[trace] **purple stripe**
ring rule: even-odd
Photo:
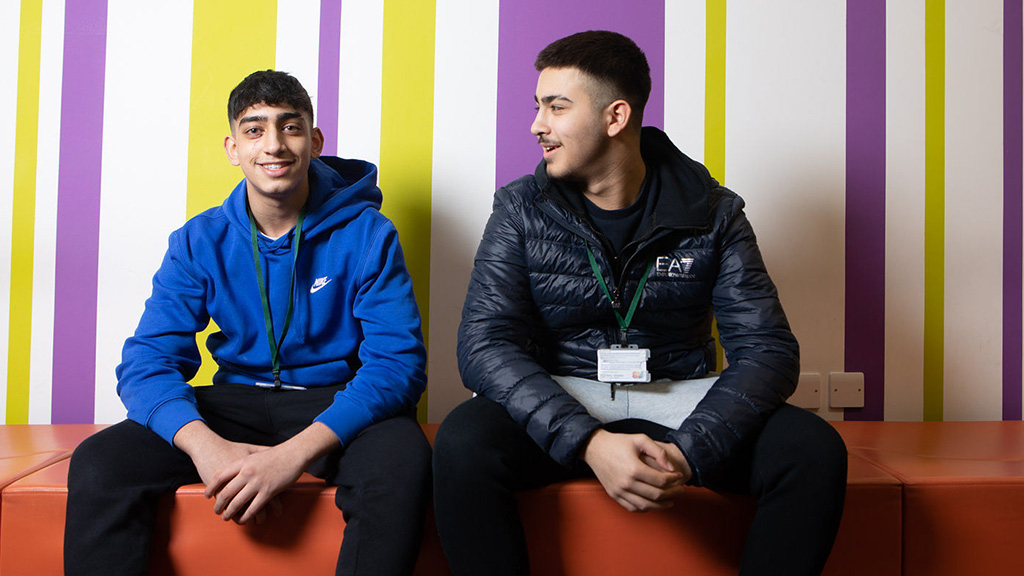
[[[53,352],[52,423],[92,423],[94,416],[98,251],[104,89],[107,0],[68,0],[66,4],[59,156]]]
[[[329,155],[337,155],[338,131],[339,80],[340,58],[341,5],[341,0],[321,0],[320,15],[319,45],[317,122],[325,131],[325,143],[323,153]]]
[[[846,409],[846,420],[882,420],[884,416],[885,277],[885,180],[886,0],[863,0],[847,4],[847,129],[846,164],[845,371],[863,372],[865,380],[865,406],[861,409]]]
[[[1003,355],[1002,359],[1003,403],[1002,416],[1004,420],[1022,420],[1022,235],[1022,155],[1024,148],[1022,141],[1022,108],[1024,101],[1022,94],[1022,80],[1024,65],[1022,54],[1022,0],[1006,0],[1004,4],[1004,148],[1003,268]]]
[[[645,52],[651,69],[652,90],[644,116],[644,124],[662,127],[664,114],[664,0],[564,0],[555,4],[541,0],[501,0],[499,8],[499,40],[497,102],[497,149],[496,178],[498,187],[534,170],[541,157],[540,150],[529,130],[535,114],[533,100],[538,74],[534,69],[533,63],[539,51],[552,41],[579,31],[602,29],[617,31],[633,39]]]

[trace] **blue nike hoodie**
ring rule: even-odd
[[[346,383],[330,407],[316,418],[334,431],[344,446],[367,426],[413,407],[425,388],[425,353],[413,290],[393,224],[378,211],[382,200],[373,163],[322,156],[310,163],[310,192],[295,271],[294,309],[291,324],[280,349],[281,379],[284,385],[315,387]],[[221,206],[202,212],[170,235],[168,249],[153,282],[153,290],[134,336],[126,341],[117,371],[118,391],[131,419],[146,426],[171,443],[176,432],[190,421],[201,420],[192,387],[187,382],[196,375],[201,361],[195,336],[212,319],[220,330],[208,337],[207,346],[219,366],[213,384],[272,383],[271,357],[254,263],[246,202],[246,184],[243,179]],[[293,231],[273,241],[259,234],[259,251],[276,339],[284,328],[291,280]]]

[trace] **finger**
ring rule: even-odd
[[[264,506],[267,502],[267,498],[261,493],[257,492],[249,503],[247,508],[237,521],[237,524],[244,525],[253,520],[255,520],[258,515],[264,512]]]
[[[659,510],[668,508],[672,506],[672,502],[661,502],[649,499],[634,493],[627,492],[620,496],[619,503],[628,510],[634,512],[644,512],[652,510]],[[627,506],[624,502],[629,504]]]
[[[246,482],[240,478],[236,476],[231,481],[226,484],[217,492],[213,511],[217,514],[223,514],[232,501],[245,488]]]
[[[677,472],[674,465],[669,459],[667,453],[660,444],[646,436],[642,435],[638,442],[638,447],[644,457],[646,456],[645,460],[650,459],[654,461],[660,469],[666,472]]]
[[[655,487],[659,489],[664,489],[678,483],[682,480],[682,475],[677,472],[664,472],[645,463],[637,467],[632,476],[635,481]]]
[[[273,517],[281,517],[283,514],[283,505],[281,502],[279,497],[275,496],[274,498],[270,500],[269,505],[270,511]]]
[[[647,502],[658,502],[666,499],[666,490],[664,489],[641,482],[632,482],[624,488],[623,492],[637,497]]]
[[[221,515],[222,519],[227,520],[234,520],[241,524],[240,518],[252,508],[251,502],[258,494],[257,490],[247,485],[238,492],[231,500]]]
[[[238,474],[241,466],[237,463],[233,463],[215,474],[212,480],[206,487],[204,491],[204,497],[209,498],[213,496],[219,491]]]

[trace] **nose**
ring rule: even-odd
[[[548,133],[548,129],[544,107],[540,107],[531,126],[531,132],[534,136],[538,136]]]
[[[265,151],[269,153],[277,152],[283,149],[283,140],[282,135],[278,129],[274,128],[269,128],[264,135],[264,141]]]

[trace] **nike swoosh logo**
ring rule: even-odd
[[[313,284],[310,289],[310,293],[313,294],[317,292],[323,288],[330,283],[332,279],[326,277],[322,278],[317,278]]]

